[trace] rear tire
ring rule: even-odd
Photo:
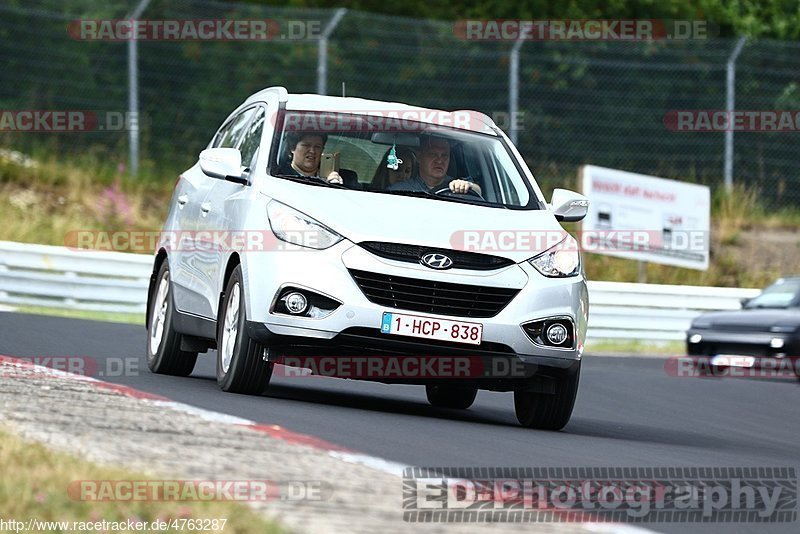
[[[241,266],[237,266],[229,278],[218,319],[217,354],[216,376],[218,384],[222,390],[228,392],[255,395],[263,393],[268,386],[274,363],[263,360],[264,346],[251,338],[247,332],[246,319],[245,292],[243,288]]]
[[[514,402],[516,415],[520,424],[525,427],[546,430],[560,430],[569,422],[577,395],[580,372],[580,366],[574,374],[554,381],[555,390],[553,394],[538,393],[520,390],[514,391]]]
[[[473,403],[477,394],[477,388],[461,388],[450,385],[426,385],[426,395],[428,400],[431,405],[438,407],[457,409],[468,409]]]
[[[187,376],[192,373],[197,359],[197,352],[180,351],[181,335],[174,330],[173,325],[174,306],[172,296],[171,282],[168,262],[165,258],[158,272],[157,280],[151,300],[150,319],[146,352],[147,367],[154,373],[178,376]]]

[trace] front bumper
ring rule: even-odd
[[[313,370],[318,374],[340,378],[364,379],[388,383],[419,384],[435,383],[440,380],[456,380],[459,385],[498,391],[526,390],[554,394],[553,382],[578,372],[581,360],[533,356],[526,357],[524,361],[501,345],[484,343],[478,347],[467,350],[447,344],[381,334],[378,329],[352,328],[327,339],[275,334],[265,324],[247,321],[248,334],[268,347],[265,358],[276,363]],[[412,365],[407,365],[407,359],[412,359]],[[433,372],[424,372],[429,367]]]
[[[758,332],[726,332],[707,329],[689,329],[686,338],[687,354],[691,356],[702,356],[733,355],[752,356],[758,359],[764,359],[794,357],[800,356],[800,344],[792,335],[780,333]]]
[[[494,271],[478,271],[458,269],[435,271],[420,265],[380,258],[346,240],[326,250],[285,251],[280,254],[253,253],[242,256],[245,281],[247,314],[251,335],[268,345],[303,346],[334,352],[356,348],[379,348],[391,345],[391,350],[404,354],[424,354],[426,348],[434,347],[437,353],[482,353],[487,357],[513,357],[532,365],[566,369],[581,358],[586,331],[588,311],[588,293],[583,276],[557,279],[544,277],[526,262]],[[432,314],[424,314],[434,318],[463,320],[483,323],[483,342],[481,346],[431,342],[421,339],[380,334],[383,311],[421,313],[378,305],[369,301],[353,279],[348,269],[461,284],[519,289],[519,293],[493,318],[471,318]],[[276,294],[288,285],[309,289],[339,301],[343,304],[327,317],[317,319],[270,313]],[[543,346],[533,343],[520,326],[525,323],[552,317],[568,317],[575,325],[575,346],[569,349]]]

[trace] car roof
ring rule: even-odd
[[[244,102],[243,106],[254,102],[263,101],[270,95],[276,95],[279,101],[285,103],[286,109],[296,111],[336,112],[392,118],[417,121],[469,131],[493,135],[497,135],[494,121],[483,113],[471,110],[460,110],[450,111],[426,108],[395,102],[390,102],[351,97],[342,97],[312,94],[300,94],[288,93],[284,87],[270,87],[253,94]]]
[[[781,281],[796,281],[800,280],[800,275],[787,275],[779,277],[772,283],[777,283]]]

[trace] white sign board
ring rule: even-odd
[[[582,193],[590,199],[589,211],[582,224],[582,245],[584,250],[623,258],[703,270],[708,269],[710,233],[710,189],[706,186],[665,179],[596,166],[587,165],[582,168]]]

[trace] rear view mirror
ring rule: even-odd
[[[420,141],[418,135],[414,134],[399,132],[396,133],[392,132],[377,132],[372,134],[371,141],[374,143],[386,145],[401,145],[415,148],[420,146]]]
[[[235,148],[211,148],[202,151],[199,156],[199,161],[201,169],[206,175],[216,178],[224,179],[239,183],[247,183],[246,179],[242,178],[241,159],[241,154],[239,150]]]
[[[581,220],[587,215],[589,204],[589,200],[584,196],[575,192],[563,189],[554,189],[552,196],[551,206],[557,220],[565,222],[576,222]]]

